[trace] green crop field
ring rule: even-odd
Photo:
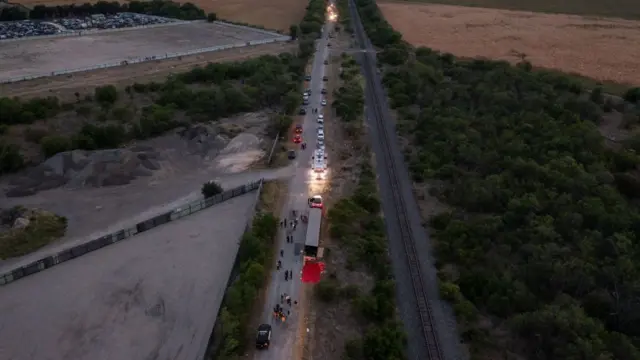
[[[591,16],[616,17],[628,19],[640,19],[640,0],[531,0],[422,0],[417,2],[440,4],[466,6],[528,11],[536,12],[573,14]]]

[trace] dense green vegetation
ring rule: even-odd
[[[68,5],[59,5],[53,6],[37,5],[27,12],[23,8],[13,7],[4,7],[0,13],[0,21],[12,21],[30,19],[35,20],[87,16],[95,14],[115,14],[123,12],[128,12],[159,16],[184,20],[197,20],[206,18],[205,12],[194,4],[189,2],[182,4],[168,0],[153,0],[151,1],[136,1],[126,2],[121,4],[116,1],[100,1],[94,4],[86,3],[79,5],[72,4]]]
[[[405,152],[415,181],[430,185],[431,200],[448,204],[450,210],[429,219],[436,241],[436,254],[442,295],[452,303],[464,338],[476,359],[515,358],[538,359],[623,360],[640,359],[640,315],[636,301],[640,293],[640,249],[638,242],[640,219],[637,203],[640,192],[638,172],[640,137],[636,136],[614,147],[607,145],[597,128],[605,111],[619,117],[615,109],[624,109],[627,128],[638,126],[638,89],[629,90],[624,98],[636,104],[623,104],[602,94],[600,88],[589,93],[573,78],[550,72],[534,72],[527,62],[512,67],[508,63],[482,60],[462,60],[424,48],[412,49],[387,25],[372,0],[358,0],[360,14],[373,43],[385,48],[378,56],[392,105],[401,117],[399,131],[414,144]]]
[[[366,266],[374,277],[375,285],[369,294],[359,294],[359,290],[350,286],[341,287],[337,280],[330,278],[321,282],[316,290],[318,297],[324,301],[334,301],[336,296],[351,299],[356,315],[367,323],[367,329],[362,338],[351,339],[346,343],[344,360],[376,360],[405,359],[404,349],[406,338],[401,325],[397,322],[395,312],[395,286],[388,257],[384,224],[380,215],[380,203],[378,199],[374,171],[369,163],[363,163],[360,170],[359,183],[354,195],[340,200],[329,210],[328,216],[331,237],[339,242],[340,246],[347,251],[349,258],[349,266],[355,268],[360,262]]]
[[[253,345],[252,339],[247,338],[247,330],[252,312],[248,309],[252,309],[259,292],[265,283],[266,275],[265,268],[269,268],[272,263],[274,241],[278,230],[278,219],[271,214],[258,214],[255,218],[250,232],[245,233],[242,239],[237,259],[238,267],[238,274],[228,289],[224,301],[219,317],[222,327],[221,339],[222,345],[215,359],[233,359],[244,353],[248,344]],[[255,335],[252,331],[251,336]]]
[[[421,2],[461,6],[466,6],[490,8],[529,11],[535,12],[558,13],[584,15],[591,15],[607,17],[616,17],[630,19],[640,19],[640,3],[634,0],[616,0],[604,2],[593,0],[567,0],[563,1],[551,0],[524,1],[514,0],[420,0]]]
[[[387,243],[383,222],[380,216],[380,203],[378,199],[375,175],[367,158],[359,167],[359,182],[353,194],[338,201],[328,212],[330,234],[340,248],[346,252],[348,257],[348,268],[353,269],[363,264],[374,277],[375,284],[369,293],[360,294],[362,289],[355,285],[342,286],[334,275],[320,282],[315,290],[320,300],[331,303],[339,298],[350,299],[354,309],[354,314],[365,323],[367,329],[361,338],[355,338],[348,341],[344,350],[343,360],[374,360],[405,359],[404,350],[405,335],[395,316],[395,286],[387,253]],[[364,109],[364,92],[358,65],[352,57],[343,54],[341,64],[343,85],[335,92],[334,105],[337,101],[336,110],[345,109],[341,119],[348,134],[362,144],[361,137],[362,116]],[[364,153],[369,153],[365,146],[360,150]]]
[[[27,140],[40,144],[44,156],[49,157],[59,152],[75,149],[93,150],[118,147],[134,139],[146,139],[191,122],[209,122],[239,113],[267,108],[280,108],[286,114],[293,114],[298,106],[300,81],[307,59],[285,53],[278,56],[267,55],[241,62],[223,63],[212,63],[169,78],[163,83],[136,84],[126,87],[124,94],[111,85],[96,88],[94,94],[86,99],[80,99],[79,93],[77,103],[61,105],[56,97],[24,101],[18,98],[0,98],[0,126],[8,127],[19,124],[31,124],[39,120],[45,121],[74,107],[77,114],[87,120],[75,135],[68,136],[38,131],[37,136],[30,136]],[[20,154],[20,149],[15,145],[0,141],[0,174],[20,169],[25,163]],[[127,96],[132,99],[137,96],[146,96],[153,100],[153,104],[143,108],[140,114],[134,114],[131,109],[118,106],[118,100]],[[284,126],[289,118],[280,116],[274,119],[274,130]],[[91,106],[94,102],[100,105],[99,111]],[[187,116],[178,117],[179,113]]]

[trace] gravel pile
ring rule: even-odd
[[[15,197],[32,195],[40,191],[66,186],[73,188],[88,186],[96,187],[122,185],[127,184],[138,177],[149,176],[153,170],[157,170],[161,167],[158,162],[160,154],[148,147],[136,147],[138,148],[89,151],[76,150],[57,154],[39,165],[28,170],[21,176],[15,179],[9,184],[13,187],[6,192],[7,197]]]
[[[214,159],[229,143],[229,139],[216,133],[214,128],[202,124],[179,130],[175,133],[147,141],[145,146],[139,145],[123,149],[112,149],[92,151],[77,150],[60,153],[10,179],[8,189],[5,193],[7,197],[20,197],[32,195],[38,192],[64,186],[70,188],[117,186],[128,184],[137,178],[151,176],[153,172],[165,167],[179,171],[187,171],[179,165],[185,165],[196,168]],[[233,142],[232,150],[241,151],[247,146],[256,146],[259,141],[254,135],[245,136],[241,133]]]

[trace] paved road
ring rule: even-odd
[[[385,120],[386,134],[392,134],[389,138],[390,151],[395,163],[399,165],[395,174],[403,201],[406,207],[406,211],[417,253],[420,254],[419,261],[425,289],[432,307],[434,323],[445,360],[457,360],[467,358],[460,350],[460,345],[455,318],[449,306],[439,298],[435,263],[432,255],[430,238],[421,224],[420,213],[412,189],[412,184],[402,153],[395,137],[395,123]],[[402,241],[390,241],[390,255],[396,281],[398,305],[408,338],[408,359],[413,360],[430,359],[425,344],[407,258]],[[379,75],[374,69],[368,83],[375,85],[375,90],[368,86],[366,93],[366,118],[370,129],[369,134],[376,159],[385,160],[384,152],[389,150],[382,145],[379,139],[385,135],[378,132],[375,113],[371,104],[374,99],[373,90],[380,94],[386,94]],[[390,165],[383,161],[377,161],[376,166],[380,188],[382,206],[384,214],[393,214],[396,210],[395,201],[388,173]],[[360,58],[367,56],[372,64],[376,63],[375,50],[363,30],[353,1],[349,1],[349,5],[356,32],[364,39],[364,44],[359,45],[368,51],[358,54]],[[394,216],[384,216],[387,235],[390,240],[401,238],[400,224]],[[389,112],[386,96],[378,96],[385,119],[392,119]]]
[[[0,360],[107,360],[122,359],[141,360],[150,359],[194,360],[208,340],[236,254],[239,240],[254,202],[256,194],[250,193],[92,253],[0,288]]]
[[[289,226],[285,229],[281,229],[278,239],[278,244],[285,254],[281,259],[283,267],[280,271],[274,269],[275,273],[269,286],[267,301],[264,306],[263,321],[272,325],[273,331],[271,346],[269,350],[257,352],[256,359],[262,360],[288,360],[292,358],[298,333],[299,317],[294,305],[287,322],[281,323],[273,318],[273,307],[280,302],[280,296],[285,293],[289,294],[293,300],[297,300],[301,289],[300,275],[303,263],[302,252],[305,240],[306,228],[301,222],[293,233],[294,243],[286,243],[286,234],[291,230]],[[294,175],[289,184],[289,200],[283,208],[282,218],[290,218],[291,210],[304,211],[308,208],[307,200],[315,187],[309,175],[312,153],[316,146],[317,116],[310,110],[314,108],[322,109],[321,103],[322,97],[321,90],[324,86],[322,79],[325,74],[325,67],[323,63],[328,54],[326,34],[332,29],[333,24],[327,24],[324,29],[323,38],[317,42],[317,49],[313,62],[311,71],[312,79],[307,87],[311,89],[310,103],[307,114],[304,118],[303,129],[303,139],[307,144],[307,150],[300,150],[294,165],[295,169]],[[294,275],[294,280],[284,281],[284,270],[291,270]]]

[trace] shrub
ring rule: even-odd
[[[68,137],[57,135],[52,135],[43,137],[40,142],[42,152],[47,158],[52,156],[58,153],[70,150],[72,145],[71,141]]]
[[[105,105],[112,105],[117,101],[118,97],[118,93],[116,88],[112,85],[105,85],[107,86],[95,87],[95,100]]]
[[[207,14],[207,21],[209,22],[213,22],[217,20],[217,15],[214,13],[211,13]]]
[[[41,139],[48,135],[48,131],[46,129],[29,127],[25,129],[23,134],[26,140],[34,143],[38,143],[42,140]]]
[[[338,294],[339,289],[339,285],[336,280],[328,279],[322,279],[315,287],[315,294],[321,301],[326,302],[333,302]]]
[[[16,171],[20,169],[25,165],[24,160],[22,156],[20,147],[17,145],[0,142],[0,174],[4,174]]]
[[[201,192],[205,199],[210,198],[214,196],[223,192],[223,190],[222,186],[215,182],[211,181],[204,183],[202,187]]]

